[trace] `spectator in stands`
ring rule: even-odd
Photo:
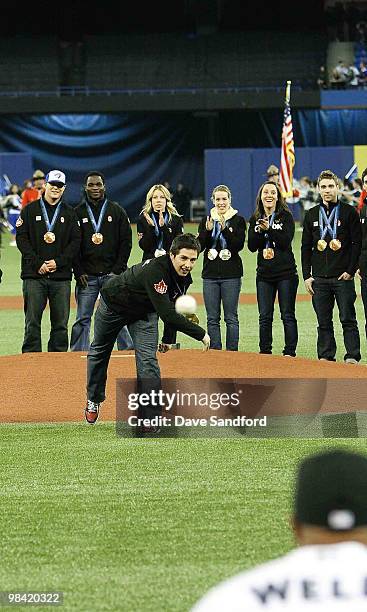
[[[332,77],[330,82],[333,88],[340,89],[345,89],[350,81],[350,75],[349,70],[344,60],[339,60],[337,65],[335,67],[332,72]]]
[[[74,274],[77,281],[75,292],[77,307],[76,320],[72,328],[70,347],[72,351],[87,351],[90,347],[90,332],[91,320],[96,302],[103,285],[113,276],[118,275],[126,270],[132,246],[132,234],[128,217],[124,209],[117,203],[107,198],[104,174],[98,171],[91,171],[85,176],[84,187],[84,200],[75,208],[81,229],[81,249],[74,261]],[[123,326],[117,337],[117,350],[133,349],[133,343],[127,328]]]
[[[284,346],[283,355],[295,357],[298,340],[297,321],[295,315],[295,306],[297,290],[299,282],[295,260],[291,245],[294,236],[295,226],[294,220],[277,184],[267,181],[260,187],[256,201],[256,208],[249,225],[248,247],[251,252],[258,252],[256,280],[258,309],[259,313],[259,343],[260,353],[267,354],[272,354],[272,333],[275,299],[278,294],[279,306],[284,329]]]
[[[203,269],[202,273],[204,301],[207,314],[207,326],[211,341],[211,349],[222,350],[220,321],[221,317],[221,307],[223,303],[224,316],[226,327],[226,350],[238,352],[239,338],[238,305],[243,273],[243,265],[239,253],[244,247],[246,228],[246,221],[232,206],[230,189],[225,185],[219,185],[213,189],[211,200],[214,205],[209,215],[201,220],[198,231],[198,236],[204,256]]]
[[[359,203],[362,190],[362,180],[356,177],[351,180],[353,181],[344,180],[344,187],[340,192],[346,202],[350,204],[355,207],[357,207]]]
[[[356,24],[357,38],[357,42],[362,43],[360,44],[364,45],[366,41],[367,29],[367,25],[365,21],[361,21]]]
[[[358,68],[354,65],[350,65],[348,70],[349,74],[349,81],[347,85],[348,87],[353,88],[357,88],[359,84],[359,72]]]
[[[317,81],[317,85],[319,89],[327,89],[328,85],[327,84],[327,74],[326,69],[324,65],[322,65],[320,66],[319,75]]]
[[[64,352],[68,350],[68,321],[69,317],[72,268],[72,262],[80,247],[80,229],[75,211],[63,202],[63,195],[66,186],[65,173],[54,169],[47,174],[44,194],[39,199],[28,204],[22,211],[17,223],[17,245],[22,255],[21,274],[23,281],[24,310],[25,314],[25,329],[22,353],[42,351],[41,336],[41,321],[47,302],[49,302],[51,327],[48,348],[48,352]]]
[[[280,176],[279,172],[279,168],[273,164],[268,167],[268,168],[266,172],[267,176],[267,180],[274,183],[279,184]]]
[[[19,217],[22,206],[21,205],[21,198],[19,194],[19,187],[16,183],[10,186],[9,193],[4,199],[2,204],[3,208],[6,212],[7,220],[10,226],[10,231],[13,238],[14,239],[10,242],[10,246],[16,246],[16,242],[15,238],[16,234],[16,223]]]
[[[304,218],[306,212],[316,204],[317,194],[315,189],[311,180],[308,176],[304,176],[299,180],[300,186],[300,196],[299,200],[300,210],[300,228],[304,227],[303,226]]]
[[[192,195],[189,189],[181,182],[179,182],[173,195],[173,201],[175,206],[178,211],[183,217],[185,221],[190,221],[190,206]]]
[[[367,66],[365,61],[361,60],[359,67],[359,72],[358,81],[359,87],[365,88],[367,85]]]
[[[171,200],[171,194],[164,185],[156,184],[151,187],[146,196],[146,202],[139,216],[137,224],[137,229],[139,245],[143,252],[142,261],[163,255],[169,252],[173,239],[184,231],[182,218]]]
[[[165,181],[164,180],[163,185],[167,190],[170,194],[172,197],[172,192],[170,183],[168,182],[170,181]]]
[[[32,187],[26,188],[22,194],[22,208],[24,208],[27,204],[40,198],[44,191],[45,185],[45,176],[42,170],[36,170],[33,175],[32,182]]]

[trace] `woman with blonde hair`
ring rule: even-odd
[[[161,184],[155,184],[149,190],[146,196],[146,202],[139,216],[137,227],[139,245],[143,252],[142,261],[166,254],[169,250],[174,238],[178,235],[184,232],[182,219],[171,200],[171,195],[167,188]]]
[[[230,189],[225,185],[219,185],[213,189],[211,200],[214,205],[209,215],[201,220],[199,227],[198,236],[204,255],[203,269],[202,273],[204,301],[207,314],[207,326],[211,341],[211,348],[218,350],[222,349],[220,321],[221,317],[221,307],[223,303],[224,317],[226,325],[226,350],[238,351],[239,337],[238,305],[243,273],[243,265],[239,253],[244,246],[246,231],[246,221],[232,206]]]
[[[297,321],[295,314],[295,306],[298,283],[298,278],[296,264],[291,244],[294,236],[295,226],[294,220],[282,195],[278,184],[268,180],[261,185],[257,195],[255,211],[250,220],[249,224],[248,247],[251,252],[258,252],[257,259],[256,282],[259,317],[259,341],[260,353],[271,354],[273,341],[272,332],[275,299],[278,294],[279,306],[284,329],[284,346],[283,355],[295,357],[298,339]]]

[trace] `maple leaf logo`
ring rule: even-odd
[[[157,293],[164,294],[166,293],[168,288],[163,279],[158,283],[153,285]]]

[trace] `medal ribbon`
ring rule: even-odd
[[[320,205],[319,216],[320,237],[323,241],[327,233],[329,233],[332,239],[335,239],[337,234],[337,228],[339,217],[339,203],[332,211],[329,217],[327,217],[326,213],[322,205]],[[331,225],[333,222],[333,228]]]
[[[268,233],[265,233],[264,235],[266,239],[266,243],[265,248],[272,248],[274,245],[270,240]],[[275,215],[275,211],[274,211],[268,220],[269,220],[269,228],[271,228],[272,227]]]
[[[105,213],[105,212],[107,205],[107,198],[106,198],[101,209],[99,217],[97,223],[96,221],[92,210],[88,202],[86,202],[86,206],[88,213],[88,215],[92,224],[94,231],[94,233],[100,233],[100,229],[102,224]]]
[[[214,223],[212,233],[212,248],[215,248],[216,244],[218,240],[219,239],[221,247],[222,250],[227,249],[227,242],[225,238],[222,234],[221,231],[222,233],[221,223],[218,221],[214,221]],[[227,221],[226,223],[225,227],[226,225],[227,227]]]
[[[163,245],[163,234],[162,229],[159,225],[157,220],[154,214],[152,214],[153,221],[155,226],[155,234],[158,239],[158,244],[157,248],[162,251]],[[168,222],[168,214],[166,211],[163,215],[165,224],[169,223]]]
[[[52,232],[57,220],[61,205],[61,200],[58,204],[54,213],[53,218],[51,224],[50,222],[43,198],[40,199],[40,204],[43,217],[46,225],[47,231],[48,232]]]

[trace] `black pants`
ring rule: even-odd
[[[313,306],[317,316],[318,322],[318,329],[317,350],[319,359],[323,358],[331,361],[335,361],[336,347],[333,324],[333,308],[336,301],[339,312],[339,318],[343,329],[344,343],[346,351],[344,359],[352,358],[360,361],[361,357],[360,350],[360,339],[354,304],[356,299],[354,279],[346,281],[335,278],[325,278],[315,277],[313,284],[314,294],[312,298]]]
[[[48,300],[49,302],[51,327],[48,349],[49,352],[64,352],[68,350],[68,323],[70,308],[71,281],[55,280],[48,278],[43,278],[39,279],[24,279],[23,284],[24,307],[25,317],[25,331],[22,352],[42,352],[41,337],[41,324],[42,316]]]

